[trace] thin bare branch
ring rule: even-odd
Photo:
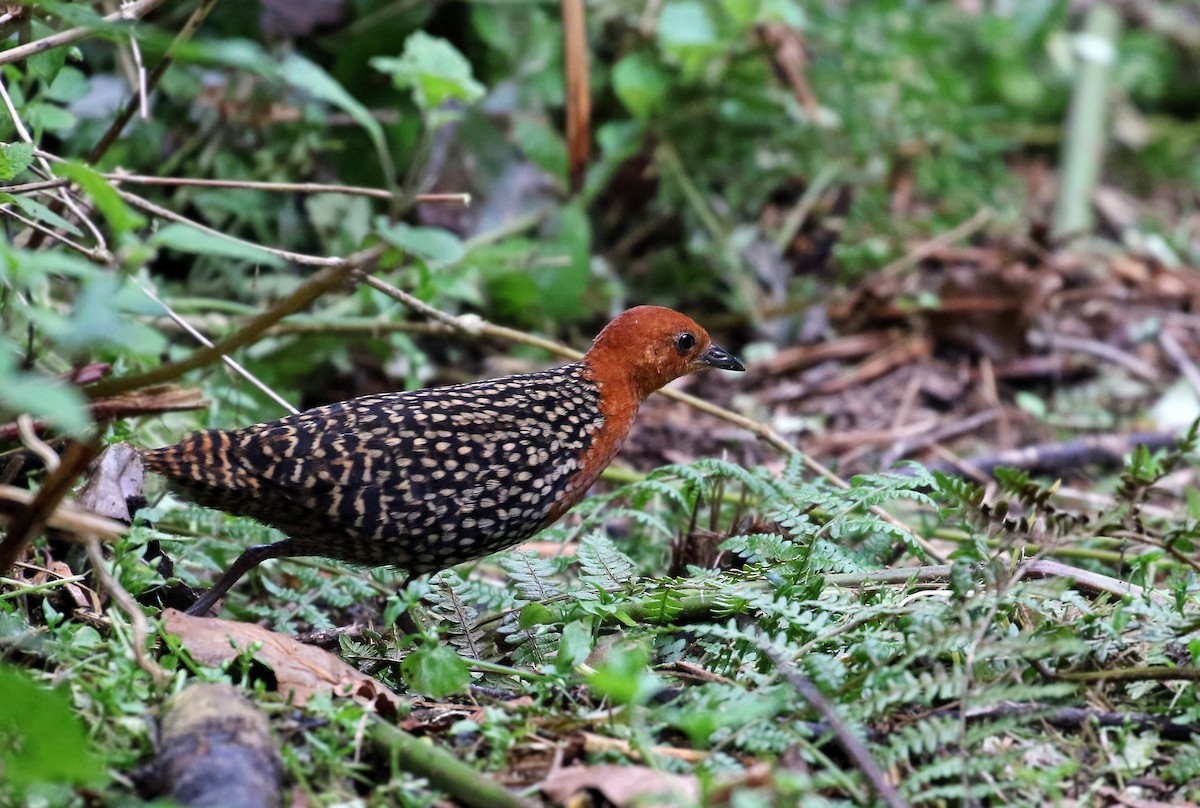
[[[86,38],[99,30],[99,26],[81,26],[52,34],[31,42],[0,52],[0,65],[13,63]],[[161,4],[164,0],[135,0],[135,2],[122,5],[120,9],[103,17],[104,22],[118,22],[135,20],[144,16]]]

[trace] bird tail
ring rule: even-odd
[[[186,487],[193,485],[212,486],[228,486],[232,483],[230,470],[238,467],[229,454],[233,444],[228,433],[218,430],[205,430],[186,434],[180,443],[142,452],[142,459],[147,469],[165,476],[173,481]]]

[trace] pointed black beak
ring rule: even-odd
[[[705,365],[716,368],[734,371],[745,371],[744,366],[735,358],[725,350],[715,345],[711,345],[705,352],[698,357],[698,361]]]

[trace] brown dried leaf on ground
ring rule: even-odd
[[[382,715],[394,715],[400,700],[390,689],[320,648],[301,643],[289,636],[270,631],[260,626],[215,618],[193,617],[174,609],[163,611],[165,630],[179,637],[185,647],[196,661],[213,666],[224,664],[256,644],[260,646],[254,653],[254,658],[274,671],[280,694],[289,695],[297,706],[304,706],[313,695],[324,693],[351,697],[363,704],[371,705]]]
[[[123,522],[131,522],[131,516],[127,502],[131,497],[141,497],[145,474],[138,451],[128,443],[117,443],[106,447],[90,468],[90,475],[80,492],[77,501],[83,507],[103,516]]]
[[[541,785],[542,792],[557,805],[574,804],[574,798],[582,792],[595,791],[618,808],[635,804],[641,808],[656,808],[697,802],[700,796],[699,781],[694,777],[687,777],[660,771],[643,766],[572,766],[552,771]]]

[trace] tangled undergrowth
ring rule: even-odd
[[[779,476],[713,459],[666,468],[586,501],[571,521],[542,533],[535,552],[511,552],[395,591],[399,575],[304,561],[279,562],[234,591],[228,611],[287,632],[356,623],[338,638],[340,657],[411,698],[403,724],[515,788],[535,787],[554,765],[621,759],[693,779],[710,804],[781,805],[803,798],[870,803],[873,786],[848,755],[838,733],[851,732],[910,804],[1097,802],[1116,792],[1160,800],[1194,799],[1200,774],[1200,709],[1192,682],[1200,675],[1194,518],[1163,519],[1167,507],[1185,511],[1180,481],[1195,474],[1197,429],[1171,453],[1135,453],[1105,507],[1085,514],[1056,505],[1055,491],[1019,473],[1004,473],[996,493],[912,466],[897,473],[856,477],[847,491],[807,477],[796,460]],[[428,803],[437,791],[394,765],[362,732],[363,722],[376,720],[361,703],[324,696],[297,713],[244,656],[221,670],[200,665],[177,643],[151,637],[170,683],[157,689],[128,654],[129,627],[119,613],[72,607],[70,576],[47,585],[10,584],[0,601],[0,623],[6,655],[37,680],[66,683],[65,697],[91,735],[74,739],[77,753],[103,748],[105,800],[132,798],[129,778],[152,750],[146,711],[191,680],[240,681],[273,716],[290,780],[313,800]],[[161,547],[186,582],[226,562],[244,543],[267,538],[261,526],[163,500],[114,549],[113,573],[131,593],[150,604],[170,581],[152,559]],[[84,792],[43,785],[33,791],[51,802],[82,802]],[[406,638],[393,621],[409,606],[421,631]],[[880,505],[916,528],[916,535],[871,510]],[[20,747],[2,752],[7,772],[24,763]],[[833,718],[805,696],[813,686]],[[674,577],[647,576],[670,566]]]

